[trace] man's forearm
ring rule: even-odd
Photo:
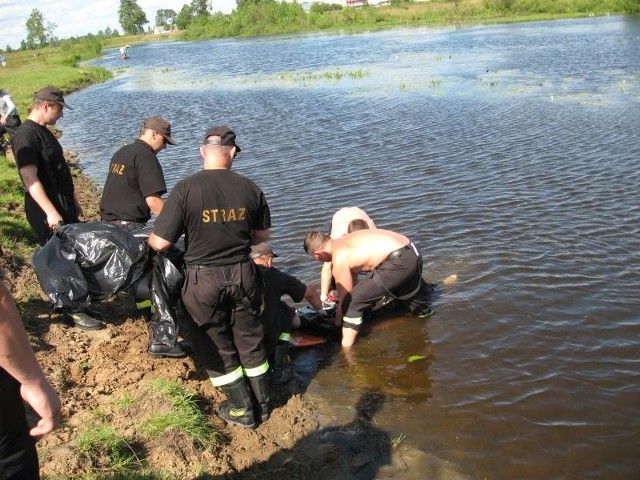
[[[36,358],[23,327],[21,319],[10,293],[4,285],[0,283],[0,366],[4,369],[13,377],[22,384],[36,382],[44,379],[44,374]]]

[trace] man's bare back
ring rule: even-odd
[[[348,269],[349,274],[372,270],[385,261],[390,253],[409,244],[410,240],[402,234],[382,229],[368,229],[354,232],[336,240],[332,240],[332,260],[334,278],[338,274],[342,277]]]

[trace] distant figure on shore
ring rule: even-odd
[[[22,123],[16,108],[9,94],[0,88],[0,147],[3,152],[8,145],[9,145],[15,131]],[[5,139],[5,133],[9,134]]]
[[[124,46],[121,46],[119,50],[120,52],[120,58],[123,59],[127,59],[128,57],[126,50],[130,48],[129,44]]]

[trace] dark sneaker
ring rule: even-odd
[[[183,358],[188,355],[188,351],[184,348],[180,345],[182,344],[178,343],[174,346],[165,344],[150,344],[148,350],[149,355],[153,358]]]
[[[65,313],[64,316],[65,320],[71,325],[84,330],[98,330],[104,328],[104,324],[103,323],[84,312],[72,312],[70,313]]]

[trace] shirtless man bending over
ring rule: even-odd
[[[374,306],[383,296],[390,296],[407,303],[410,312],[419,315],[428,313],[424,310],[427,304],[422,297],[431,293],[422,277],[422,258],[414,244],[404,235],[384,229],[365,229],[348,234],[338,239],[333,239],[329,236],[318,231],[312,231],[306,237],[304,243],[305,251],[315,259],[322,262],[331,262],[333,276],[337,286],[339,302],[336,314],[336,323],[342,323],[342,347],[351,347],[355,341],[362,323],[362,316],[365,309]],[[356,277],[359,272],[370,272],[368,276],[356,283]]]

